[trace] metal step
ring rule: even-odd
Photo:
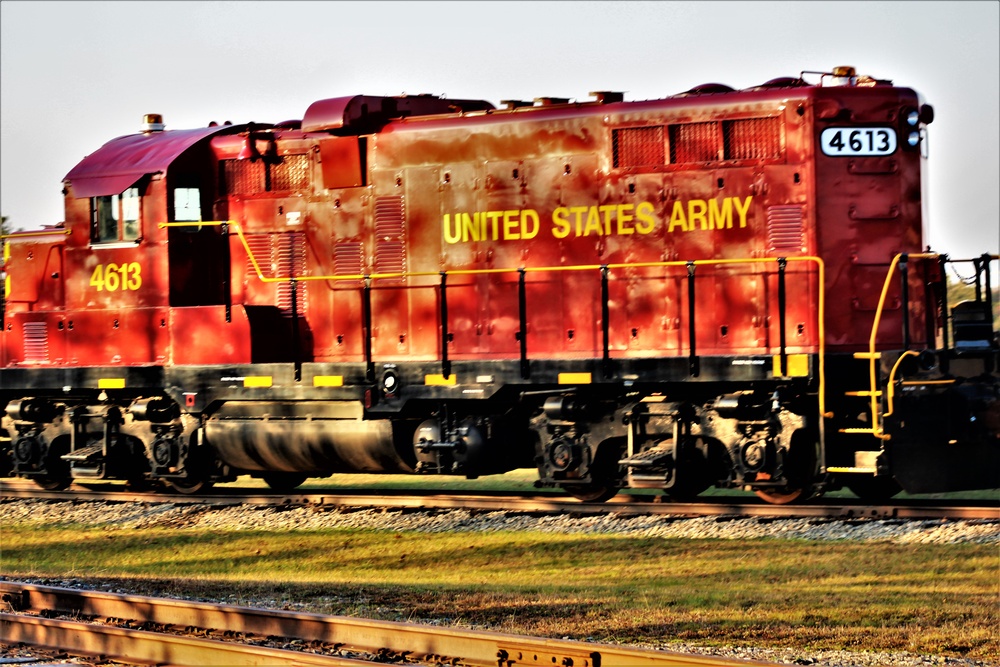
[[[81,448],[60,457],[63,460],[77,463],[90,462],[100,459],[103,455],[103,444],[97,444],[87,447]]]
[[[673,449],[668,449],[653,448],[634,455],[628,458],[619,461],[619,465],[635,468],[650,468],[655,467],[674,455]]]

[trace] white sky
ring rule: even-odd
[[[625,90],[627,100],[661,98],[709,81],[745,88],[773,78],[844,65],[919,91],[935,107],[936,119],[930,127],[929,244],[958,258],[1000,251],[1000,4],[995,0],[858,2],[567,2],[64,2],[1,0],[0,5],[0,210],[16,228],[28,229],[62,220],[61,181],[78,161],[114,137],[138,131],[144,113],[163,113],[168,129],[200,127],[213,120],[272,122],[301,118],[311,101],[354,94],[389,95],[424,93],[498,101],[548,96],[586,99],[593,90]]]

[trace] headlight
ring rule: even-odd
[[[920,141],[920,135],[918,131],[913,131],[908,134],[907,142],[910,146],[914,147],[918,145]]]
[[[916,126],[919,121],[919,112],[915,110],[911,110],[906,117],[906,122],[911,126]]]

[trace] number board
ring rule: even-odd
[[[894,153],[897,146],[896,132],[893,128],[881,127],[831,127],[825,129],[821,134],[821,144],[822,152],[828,156],[882,156]]]

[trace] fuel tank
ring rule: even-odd
[[[234,401],[226,403],[205,421],[205,441],[222,461],[235,468],[248,471],[282,471],[308,473],[318,476],[340,473],[413,473],[416,462],[412,444],[413,427],[402,421],[363,420],[363,406],[357,401],[296,401],[280,402]]]

